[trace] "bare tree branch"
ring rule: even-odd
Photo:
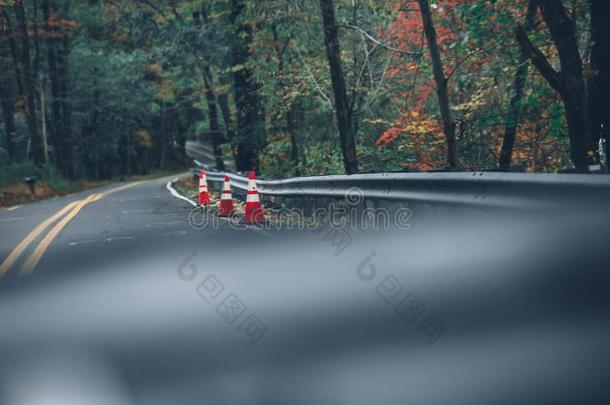
[[[393,47],[387,44],[381,42],[377,39],[372,36],[360,27],[347,23],[342,25],[343,27],[355,30],[359,32],[372,42],[379,46],[386,49],[390,51],[396,52],[408,56],[417,57],[421,56],[421,53],[414,52],[401,50],[401,49]]]
[[[310,78],[310,79],[323,99],[327,102],[332,111],[334,109],[332,102],[330,98],[322,89],[309,67],[309,66],[305,60],[296,46],[294,48],[295,52],[301,61]]]

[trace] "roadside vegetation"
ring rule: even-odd
[[[0,209],[46,198],[68,194],[80,191],[84,189],[93,187],[104,184],[104,181],[94,181],[82,179],[72,181],[66,180],[54,166],[47,165],[41,166],[37,166],[31,162],[23,162],[0,167]],[[36,177],[35,190],[34,194],[24,180],[29,177]]]
[[[83,178],[69,180],[62,176],[58,169],[51,165],[37,166],[30,162],[23,162],[0,167],[0,209],[6,208],[44,199],[54,197],[66,195],[112,183],[127,180],[121,176],[106,179],[95,180]],[[177,168],[164,170],[156,169],[145,175],[135,175],[128,178],[132,181],[162,177],[184,171],[182,167]],[[29,177],[35,177],[34,194],[24,180]]]

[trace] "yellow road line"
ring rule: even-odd
[[[38,225],[10,254],[4,261],[0,267],[0,280],[8,270],[32,241],[36,239],[45,229],[77,204],[81,200],[75,201],[68,204],[59,211]]]
[[[70,213],[65,216],[61,221],[54,226],[40,243],[19,271],[20,276],[26,275],[31,273],[52,242],[68,223],[77,216],[80,211],[87,205],[92,202],[96,201],[106,196],[135,186],[141,182],[134,182],[107,191],[92,195],[85,199],[80,201],[73,209]]]
[[[61,231],[72,219],[78,215],[82,208],[91,202],[95,201],[102,197],[100,194],[94,194],[78,202],[78,204],[59,222],[54,226],[38,245],[19,271],[18,275],[26,275],[32,272],[34,268],[51,243]]]
[[[141,181],[137,181],[135,182],[126,184],[122,186],[114,188],[115,189],[108,190],[104,192],[99,193],[100,197],[101,198],[102,198],[108,195],[131,188],[141,183]]]
[[[87,204],[91,202],[96,201],[103,197],[132,187],[141,182],[134,182],[97,194],[88,197],[88,198],[75,201],[68,204],[59,211],[38,225],[10,254],[4,261],[0,267],[0,280],[33,241],[53,223],[63,216],[69,211],[72,210],[86,200],[91,199]],[[32,268],[27,272],[31,272],[46,249],[39,251],[41,256],[35,259],[31,257],[28,259],[28,263],[33,264]],[[70,219],[71,221],[86,204],[83,204],[76,212],[72,211],[69,215],[73,214]],[[68,219],[61,228],[70,221]],[[52,242],[52,237],[48,243]],[[55,233],[59,233],[60,229]],[[53,230],[57,228],[56,226]]]

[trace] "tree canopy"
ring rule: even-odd
[[[602,16],[609,7],[601,0],[506,0],[484,1],[452,0],[385,1],[363,0],[0,0],[0,99],[2,107],[0,166],[31,160],[38,165],[53,165],[67,178],[107,178],[188,163],[184,153],[187,139],[209,143],[221,171],[225,160],[233,161],[236,170],[255,170],[274,178],[294,175],[443,169],[471,170],[518,167],[535,172],[552,172],[572,167],[583,170],[598,163],[597,139],[607,137],[608,81],[608,37]]]

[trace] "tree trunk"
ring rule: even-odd
[[[16,0],[14,5],[22,41],[22,56],[21,60],[23,65],[24,81],[26,96],[27,123],[31,144],[33,157],[35,164],[40,165],[46,163],[44,159],[44,152],[42,142],[38,131],[36,113],[36,77],[33,75],[30,54],[30,48],[27,24],[24,7],[24,0]]]
[[[4,6],[0,6],[3,18],[6,25],[5,29],[3,31],[8,39],[9,44],[13,61],[13,66],[15,74],[15,78],[17,86],[17,94],[20,96],[24,94],[24,88],[20,68],[21,64],[16,43],[14,38],[15,32],[13,29],[10,17],[6,10]]]
[[[64,159],[62,153],[63,149],[62,144],[61,122],[62,124],[60,95],[56,51],[56,29],[51,26],[50,22],[51,10],[49,0],[44,0],[42,4],[46,35],[47,49],[47,56],[50,82],[51,86],[51,118],[49,127],[51,135],[51,142],[53,146],[56,165],[63,172]]]
[[[212,72],[209,64],[205,64],[202,68],[203,77],[206,93],[206,97],[208,108],[209,128],[214,156],[215,164],[217,170],[224,171],[225,169],[221,146],[222,140],[222,136],[220,130],[218,118],[218,105],[217,96],[214,90],[214,84]],[[205,5],[202,5],[200,13],[194,13],[194,18],[198,21],[198,16],[201,16],[202,21],[206,24],[209,24],[208,11]],[[207,35],[207,41],[213,41],[214,39],[211,35]],[[225,118],[225,125],[226,123],[226,116]]]
[[[455,133],[455,125],[453,121],[449,105],[448,82],[445,76],[437,41],[436,32],[432,20],[428,0],[418,0],[422,17],[424,29],[432,64],[434,77],[437,87],[437,94],[447,147],[447,162],[449,167],[454,168],[458,168],[458,158],[457,145]]]
[[[610,123],[608,120],[610,116],[610,24],[608,24],[607,18],[610,13],[610,3],[606,0],[591,0],[590,9],[591,13],[591,38],[592,42],[591,57],[591,70],[593,74],[589,83],[589,101],[594,139],[601,137],[606,140],[606,156],[610,156],[608,153],[610,150]]]
[[[41,129],[45,162],[49,162],[48,153],[48,142],[47,119],[46,109],[45,94],[45,84],[44,77],[41,72],[39,76],[39,84],[40,88],[39,95],[39,100],[41,120]]]
[[[299,105],[298,99],[292,102],[289,110],[286,116],[286,120],[287,130],[289,134],[290,138],[291,150],[291,156],[294,166],[294,176],[300,176],[299,163],[298,145],[296,137],[296,128],[295,119],[299,109],[300,105]]]
[[[521,49],[517,70],[514,77],[512,89],[512,96],[509,103],[508,111],[502,146],[499,158],[499,169],[508,170],[511,164],[513,150],[518,126],[520,118],[521,104],[523,96],[523,92],[527,78],[528,70],[528,63],[529,59],[527,54]],[[529,0],[524,28],[528,32],[533,25],[536,13],[536,0]]]
[[[126,135],[125,159],[125,179],[129,179],[131,172],[131,137],[129,132],[127,132]]]
[[[570,156],[575,167],[580,170],[588,170],[588,165],[592,163],[588,155],[592,148],[593,140],[591,122],[585,88],[582,62],[577,43],[575,23],[561,2],[556,0],[539,0],[539,5],[545,22],[551,34],[551,37],[559,55],[561,69],[560,73],[555,71],[542,52],[531,43],[523,27],[517,27],[517,38],[521,46],[543,77],[559,94],[564,104],[570,141]]]
[[[223,117],[223,120],[225,128],[225,133],[226,141],[230,142],[232,146],[236,136],[235,137],[236,132],[235,121],[232,116],[231,111],[229,104],[229,93],[222,93],[218,95],[218,104]],[[235,152],[235,148],[231,147],[231,153],[232,153],[234,162],[237,164],[237,157]],[[223,83],[221,76],[221,84]]]
[[[581,56],[579,52],[575,22],[559,0],[540,0],[540,5],[543,17],[551,33],[552,38],[558,51],[561,65],[561,73],[565,85],[564,98],[571,101],[566,104],[566,111],[568,115],[568,125],[574,129],[570,136],[575,144],[575,151],[586,160],[582,163],[587,164],[587,152],[593,148],[593,135],[587,101]],[[580,166],[575,162],[576,167]]]
[[[62,155],[64,160],[63,169],[63,175],[69,178],[74,178],[74,157],[72,133],[72,108],[69,96],[69,64],[70,40],[67,33],[60,42],[58,71],[59,79],[59,91],[61,102],[61,113],[62,117],[61,134]],[[66,16],[68,12],[69,2],[65,1],[63,12]]]
[[[83,151],[82,156],[84,169],[87,177],[96,179],[100,179],[102,175],[100,157],[100,151],[101,145],[98,128],[98,113],[99,93],[98,84],[94,81],[91,86],[94,88],[91,104],[88,106],[87,117],[81,126],[81,133],[80,138],[83,143]],[[98,71],[94,70],[95,74]]]
[[[100,91],[96,82],[94,85],[93,104],[90,112],[91,120],[90,122],[93,139],[95,170],[95,178],[98,179],[102,178],[103,173],[102,172],[101,145],[101,141],[99,119],[99,115],[98,108],[100,96]],[[96,68],[93,73],[98,73]]]
[[[222,140],[218,120],[218,109],[216,100],[216,96],[214,92],[210,68],[206,65],[203,69],[204,73],[204,79],[208,109],[209,121],[209,129],[215,161],[216,169],[223,172],[225,170],[221,147]]]
[[[300,175],[299,170],[298,147],[296,137],[296,128],[295,124],[296,106],[295,107],[296,100],[291,100],[288,110],[285,115],[286,124],[285,129],[289,136],[291,147],[291,158],[293,162],[294,168],[293,174],[296,176]],[[287,40],[281,49],[278,45],[274,46],[278,60],[278,70],[279,74],[277,78],[280,89],[284,90],[285,85],[282,77],[284,74],[285,66],[284,55],[284,51],[289,43]],[[279,37],[276,25],[274,24],[271,26],[274,43],[279,44]]]
[[[2,109],[5,133],[5,145],[9,160],[12,161],[16,158],[15,139],[14,101],[12,87],[10,82],[5,76],[5,72],[0,71],[0,101]]]
[[[16,155],[15,135],[16,137],[15,119],[14,115],[15,111],[15,101],[8,60],[11,56],[4,53],[4,46],[0,55],[0,106],[1,104],[5,133],[5,140],[4,144],[8,155],[9,161],[15,160]],[[0,27],[0,35],[9,37],[10,33],[5,27]]]
[[[335,9],[333,0],[320,0],[320,6],[323,23],[325,44],[327,57],[330,70],[335,103],[336,114],[339,130],[340,141],[343,157],[344,167],[347,174],[353,174],[358,172],[358,164],[354,136],[350,113],[341,61],[341,54],[338,33],[338,27],[336,22]]]
[[[237,136],[235,140],[237,148],[237,156],[236,163],[238,171],[258,170],[258,154],[265,144],[265,123],[263,111],[258,94],[258,86],[247,64],[250,56],[248,51],[252,38],[251,28],[244,22],[238,21],[244,9],[244,0],[232,0],[231,22],[236,25],[238,40],[233,49],[234,84],[235,98],[238,113],[237,124]]]
[[[178,152],[177,161],[182,165],[186,165],[186,146],[187,130],[183,124],[180,114],[180,110],[175,110],[173,116],[174,114],[174,123],[175,121],[174,130],[176,143],[178,144],[178,148],[173,148],[173,150]],[[177,103],[179,105],[183,103],[183,100],[178,100]]]
[[[161,131],[160,150],[159,169],[165,169],[166,153],[166,149],[167,127],[167,110],[166,103],[162,101],[161,122]]]

